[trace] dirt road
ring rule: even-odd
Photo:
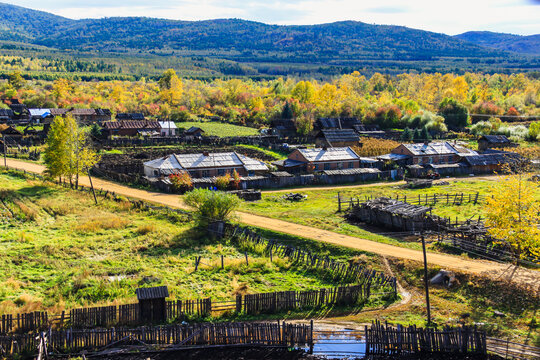
[[[422,253],[419,251],[381,243],[329,231],[253,214],[238,212],[237,215],[241,222],[250,225],[284,233],[369,252],[385,256],[417,261],[423,261]],[[446,254],[428,253],[428,263],[450,269],[455,269],[472,273],[492,273],[494,277],[503,277],[510,273],[508,265],[495,262],[478,260],[470,260]],[[93,177],[94,187],[113,192],[117,194],[178,208],[189,209],[186,205],[181,202],[180,196],[160,193],[137,189]],[[535,271],[520,269],[513,275],[512,279],[537,287],[540,282],[540,271]],[[42,165],[10,159],[6,161],[9,167],[37,173],[41,173],[46,169]],[[82,185],[89,186],[89,179],[85,177],[79,180]]]

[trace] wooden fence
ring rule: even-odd
[[[396,278],[374,270],[370,269],[365,266],[351,263],[342,263],[330,258],[328,255],[320,255],[294,247],[290,245],[281,244],[274,240],[268,240],[264,238],[248,228],[242,227],[238,225],[229,225],[226,231],[227,235],[239,241],[247,241],[255,245],[261,245],[265,246],[265,252],[272,258],[274,256],[287,257],[290,261],[301,264],[316,270],[320,270],[327,273],[335,280],[342,283],[368,284],[372,287],[377,287],[381,288],[388,287],[397,294]]]
[[[457,193],[425,194],[423,195],[419,194],[416,196],[398,195],[390,198],[394,198],[399,201],[413,205],[419,205],[432,206],[441,203],[447,205],[460,205],[466,203],[472,203],[475,205],[484,202],[486,197],[485,195],[481,195],[478,193]],[[342,211],[344,209],[349,209],[356,205],[360,204],[360,198],[343,198],[338,192],[338,211]],[[369,196],[365,196],[363,201],[373,200],[373,195]]]
[[[6,356],[23,353],[30,354],[37,354],[40,344],[47,349],[48,353],[70,353],[82,351],[95,351],[116,345],[123,346],[131,344],[142,344],[150,346],[160,345],[175,349],[191,346],[217,346],[238,345],[296,347],[313,347],[313,325],[299,325],[275,322],[273,323],[209,323],[152,327],[98,329],[76,330],[71,329],[61,330],[52,330],[42,333],[35,333],[0,336],[0,356]]]
[[[486,333],[475,328],[466,327],[454,328],[447,327],[441,330],[417,328],[416,326],[403,327],[399,324],[396,328],[376,322],[369,327],[365,326],[366,340],[366,355],[381,355],[385,356],[392,355],[423,353],[469,353],[487,354],[486,337]]]
[[[357,285],[307,291],[290,291],[244,295],[242,300],[242,295],[237,295],[237,312],[243,302],[243,313],[252,315],[263,313],[272,313],[291,310],[314,308],[331,305],[351,306],[368,299],[370,295],[370,287],[368,283],[363,285]]]
[[[26,313],[13,315],[11,314],[5,314],[1,316],[0,321],[0,334],[4,333],[8,333],[18,331],[20,332],[33,331],[40,329],[44,329],[48,327],[48,316],[47,312],[35,311],[37,312]]]

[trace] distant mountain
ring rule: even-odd
[[[229,56],[233,58],[240,54],[246,58],[270,57],[319,59],[330,58],[355,59],[359,57],[421,59],[437,56],[460,57],[502,56],[501,51],[484,48],[447,35],[398,26],[374,25],[352,21],[306,26],[280,26],[235,19],[224,19],[191,22],[138,17],[73,20],[43,12],[6,4],[0,4],[0,39],[15,40],[65,49],[116,51],[130,50],[141,51],[156,51],[179,50]]]
[[[520,53],[540,55],[540,34],[525,36],[511,34],[490,32],[486,31],[471,31],[455,36],[455,37],[481,46]]]
[[[0,39],[5,40],[19,41],[26,42],[30,42],[37,37],[51,35],[57,32],[61,28],[68,26],[76,22],[73,20],[45,12],[29,9],[22,7],[4,3],[0,3]]]
[[[153,70],[141,70],[139,58],[148,57],[158,67],[184,68],[189,75],[203,73],[209,76],[281,76],[286,75],[328,77],[360,70],[364,73],[382,72],[395,75],[404,71],[451,72],[480,71],[505,72],[539,70],[539,56],[504,51],[514,49],[518,41],[504,34],[493,34],[492,39],[505,35],[508,45],[492,48],[495,40],[480,42],[482,37],[464,34],[457,37],[399,26],[374,25],[356,21],[344,21],[325,24],[298,26],[281,26],[237,19],[222,19],[199,21],[182,21],[141,17],[120,17],[74,20],[44,12],[7,4],[0,3],[0,48],[4,54],[19,56],[80,60],[94,59],[98,62],[110,56],[120,72],[129,72],[140,75],[152,74]]]

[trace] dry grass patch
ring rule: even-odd
[[[127,220],[115,215],[110,216],[104,216],[94,217],[90,219],[85,222],[80,224],[75,228],[77,232],[88,233],[94,233],[103,230],[115,229],[119,229],[127,227],[130,222]]]
[[[136,231],[139,235],[145,235],[147,234],[155,231],[155,226],[152,224],[143,224],[138,227]]]

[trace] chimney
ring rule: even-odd
[[[323,151],[327,151],[328,149],[327,145],[323,145],[322,149]]]
[[[208,157],[209,156],[209,152],[208,151],[204,151],[203,154],[203,156]]]

